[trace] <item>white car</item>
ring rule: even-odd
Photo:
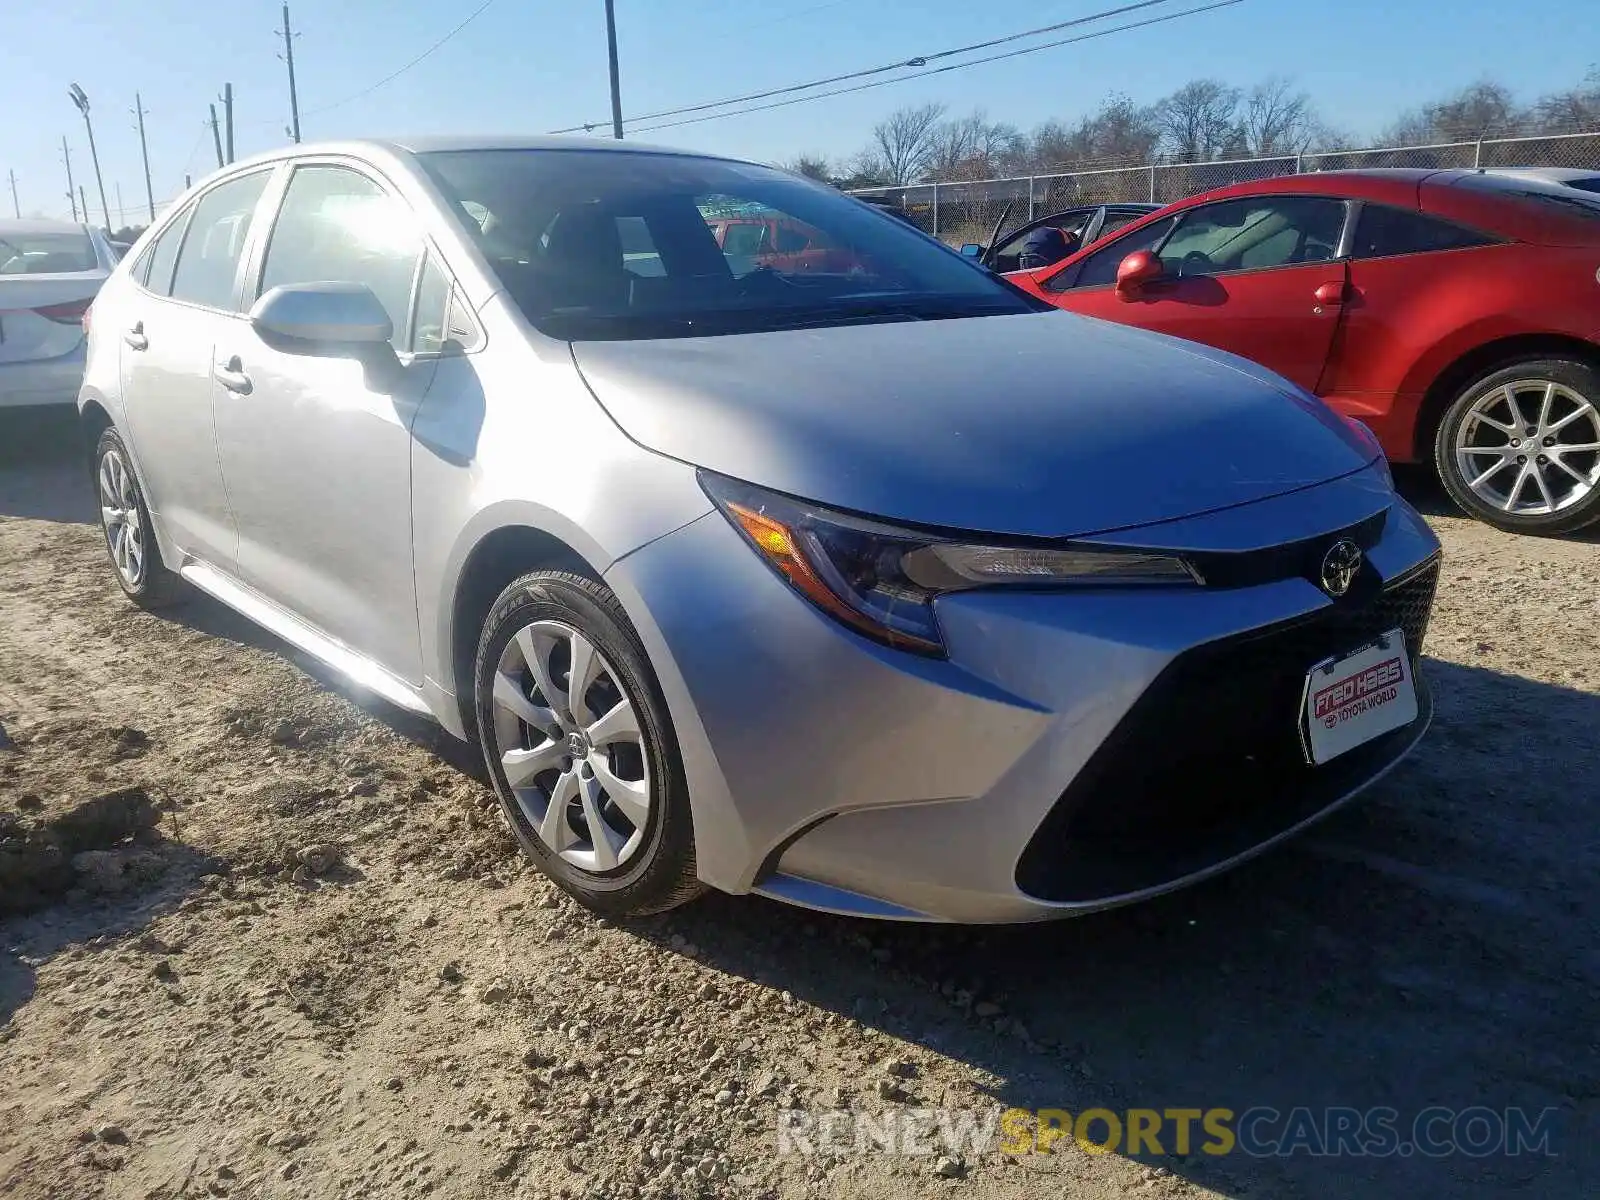
[[[1486,173],[1502,176],[1535,180],[1600,194],[1600,171],[1577,168],[1548,167],[1550,168],[1496,169]]]
[[[72,222],[33,220],[0,220],[0,408],[75,403],[83,376],[85,360],[84,316],[118,257],[98,230]]]

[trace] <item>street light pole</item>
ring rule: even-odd
[[[69,89],[69,94],[83,116],[84,120],[97,182],[97,187],[101,201],[107,229],[111,228],[110,212],[99,164],[90,115],[89,99],[79,85],[73,83]]]
[[[614,0],[605,0],[605,11],[607,30],[612,116],[614,137],[618,140],[623,139],[623,130],[620,94],[619,69],[614,7]]]

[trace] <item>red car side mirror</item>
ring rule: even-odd
[[[1163,276],[1164,268],[1161,259],[1151,251],[1136,251],[1126,256],[1119,265],[1115,285],[1117,292],[1129,297],[1135,295],[1145,286]]]

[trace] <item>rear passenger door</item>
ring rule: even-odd
[[[217,342],[239,323],[236,306],[241,259],[272,169],[266,168],[225,180],[208,190],[158,236],[133,269],[137,292],[125,307],[129,323],[114,332],[122,341],[119,372],[134,453],[148,502],[166,534],[181,551],[231,571],[238,543],[220,470],[213,427],[213,354]]]
[[[217,346],[216,360],[225,377],[217,392],[216,423],[222,468],[239,530],[238,568],[241,579],[254,590],[414,686],[422,681],[411,543],[410,429],[433,376],[450,283],[437,259],[429,257],[414,213],[373,171],[352,161],[310,161],[294,164],[240,300],[244,309],[275,286],[328,281],[364,284],[376,295],[393,322],[392,354],[367,352],[362,356],[321,347],[269,345],[245,319],[232,324]]]

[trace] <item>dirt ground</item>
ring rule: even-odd
[[[1406,485],[1443,536],[1449,557],[1427,649],[1439,708],[1434,732],[1401,771],[1309,836],[1217,881],[1156,903],[1042,928],[965,930],[868,924],[812,915],[756,899],[719,897],[637,926],[617,927],[578,911],[522,865],[470,752],[431,727],[351,693],[295,653],[203,597],[160,617],[138,613],[117,592],[68,435],[0,431],[0,684],[0,850],[13,860],[0,914],[0,1192],[13,1197],[614,1197],[633,1196],[1110,1197],[1577,1197],[1597,1194],[1600,1120],[1600,871],[1600,539],[1513,539],[1455,517],[1423,480]],[[1405,1122],[1426,1106],[1555,1109],[1549,1155],[1129,1159],[1060,1143],[1052,1155],[808,1157],[775,1153],[779,1110],[902,1104],[956,1108],[1393,1107]]]

